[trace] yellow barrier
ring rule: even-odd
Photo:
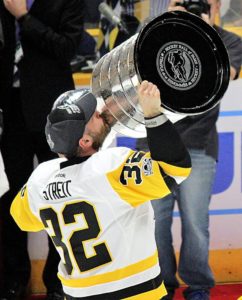
[[[89,29],[86,29],[87,32],[95,38],[97,38],[99,36],[100,30],[99,28],[93,28]]]
[[[90,86],[91,80],[91,73],[74,73],[73,76],[74,81],[76,86]]]
[[[227,25],[225,25],[224,28],[225,29],[238,35],[242,37],[242,27],[238,27]]]

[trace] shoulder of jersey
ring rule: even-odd
[[[57,158],[39,164],[33,172],[29,179],[29,181],[35,182],[33,181],[39,182],[47,177],[51,176],[51,174],[55,173],[60,167],[60,163],[66,160],[65,158]]]
[[[118,167],[127,157],[131,150],[131,149],[124,147],[111,147],[113,148],[108,148],[100,151],[94,154],[89,161],[93,166],[97,166],[97,171],[99,170],[100,172],[109,171]]]

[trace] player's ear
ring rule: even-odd
[[[89,150],[92,146],[93,142],[93,138],[88,134],[84,133],[83,137],[79,140],[79,145],[84,151]]]

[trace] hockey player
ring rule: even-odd
[[[66,299],[70,300],[79,299],[111,300],[118,299],[144,299],[157,300],[162,298],[166,292],[161,276],[154,234],[154,217],[150,201],[168,195],[174,186],[180,183],[189,175],[191,168],[190,157],[179,136],[171,123],[162,112],[160,93],[156,85],[144,80],[138,88],[139,102],[144,114],[150,152],[137,152],[121,146],[98,151],[110,129],[106,112],[100,113],[96,111],[97,101],[93,94],[86,90],[78,90],[66,92],[57,99],[48,117],[46,128],[47,140],[52,150],[59,154],[60,158],[42,163],[34,171],[26,184],[15,198],[11,207],[11,213],[19,227],[26,231],[39,231],[44,229],[51,237],[60,255],[60,262],[58,275],[62,283]]]

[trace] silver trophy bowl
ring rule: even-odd
[[[97,63],[92,74],[91,90],[98,100],[98,109],[108,113],[110,125],[114,130],[123,135],[136,138],[145,137],[146,133],[143,114],[138,102],[137,88],[142,80],[148,80],[157,85],[161,94],[161,105],[168,117],[176,114],[183,117],[207,112],[216,106],[227,89],[229,80],[229,60],[225,46],[216,31],[199,17],[189,13],[177,11],[178,12],[168,12],[154,19],[143,27],[141,31],[124,42],[102,57]]]
[[[144,126],[144,117],[138,102],[137,87],[140,81],[134,67],[134,47],[138,34],[136,34],[101,58],[95,67],[92,76],[92,87],[91,85],[92,92],[96,97],[98,101],[98,109],[108,111],[110,116],[110,124],[114,130],[124,135],[134,137],[144,137],[146,134]]]

